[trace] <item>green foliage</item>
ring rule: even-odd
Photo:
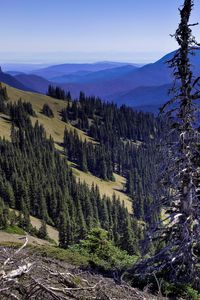
[[[55,88],[53,85],[49,85],[47,93],[48,96],[61,100],[70,100],[71,98],[70,92],[64,92],[66,91],[57,86]]]
[[[8,97],[6,87],[3,87],[1,83],[0,84],[0,112],[3,113],[7,113],[8,111],[6,102],[8,99]]]
[[[7,206],[5,204],[2,198],[0,196],[0,229],[4,229],[8,227],[9,223],[9,210]]]
[[[8,226],[4,231],[8,233],[21,235],[25,235],[25,231],[21,228],[16,225],[14,226]]]
[[[76,130],[68,132],[67,128],[64,133],[64,140],[63,145],[67,156],[69,160],[78,164],[81,170],[85,172],[89,171],[96,176],[101,178],[104,180],[114,180],[113,172],[113,168],[111,158],[111,151],[107,149],[104,145],[97,145],[97,146],[90,142],[83,142],[79,137]]]
[[[82,255],[69,249],[63,249],[58,247],[45,245],[46,246],[43,246],[28,244],[27,247],[30,251],[32,253],[39,256],[53,258],[51,259],[55,259],[69,263],[75,266],[85,267],[89,266],[88,259],[88,257]],[[20,247],[21,245],[20,243],[2,242],[0,244],[1,246],[8,247],[16,249]]]
[[[200,293],[191,286],[192,285],[186,284],[179,284],[178,282],[175,284],[164,282],[162,285],[162,291],[164,295],[169,296],[183,297],[184,299],[191,300],[199,300],[200,298]]]
[[[109,240],[108,236],[108,232],[100,228],[93,228],[87,236],[85,240],[81,240],[78,244],[70,247],[70,249],[77,252],[81,254],[89,257],[90,263],[94,266],[99,267],[105,270],[108,270],[116,268],[119,269],[125,268],[133,264],[137,260],[138,256],[131,256],[125,251],[121,250],[113,244],[113,242]]]
[[[17,103],[12,104],[8,104],[8,105],[9,112],[11,119],[16,126],[23,126],[23,127],[30,122],[29,116],[37,117],[36,116],[36,115],[35,111],[34,111],[31,103],[27,102],[22,102],[22,101],[20,98]]]
[[[79,266],[84,267],[88,266],[88,257],[80,254],[80,253],[75,252],[70,249],[63,249],[58,247],[48,246],[42,247],[44,246],[35,246],[29,245],[29,247],[32,251],[37,253],[37,255],[40,255],[44,257],[49,257],[55,259],[56,259],[75,265]]]
[[[38,231],[38,237],[42,239],[48,239],[48,235],[47,230],[46,223],[43,219],[42,222],[41,226]]]

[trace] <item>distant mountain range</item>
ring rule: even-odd
[[[9,71],[10,74],[0,73],[0,80],[14,87],[21,89],[34,91],[42,93],[46,93],[49,84],[58,85],[66,90],[70,90],[73,97],[78,97],[81,90],[88,95],[93,95],[98,96],[105,100],[113,101],[120,105],[125,104],[142,110],[155,112],[170,97],[168,93],[170,87],[173,81],[172,72],[167,63],[173,56],[176,52],[171,52],[154,63],[140,67],[134,64],[130,64],[111,62],[102,62],[91,64],[65,64],[52,66],[30,71],[28,74],[22,73],[20,69],[15,71]],[[200,48],[197,48],[194,56],[191,56],[191,60],[194,76],[200,76]]]
[[[94,72],[115,68],[117,67],[126,65],[125,63],[111,62],[98,62],[100,63],[96,63],[88,64],[90,63],[84,64],[64,64],[52,66],[45,68],[40,69],[38,70],[34,70],[32,73],[39,76],[43,77],[49,80],[60,77],[79,72],[80,75],[80,72]]]
[[[0,82],[2,82],[7,84],[15,88],[27,91],[34,91],[31,88],[18,81],[15,77],[9,74],[3,72],[0,66]]]
[[[29,87],[32,91],[35,91],[41,93],[46,93],[48,89],[48,87],[51,83],[51,82],[40,76],[39,76],[32,74],[26,74],[23,73],[15,75],[15,79],[22,84]]]

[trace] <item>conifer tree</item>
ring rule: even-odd
[[[42,109],[42,113],[48,117],[52,118],[53,117],[54,117],[53,111],[52,110],[48,104],[44,104]]]
[[[38,237],[42,239],[46,239],[48,236],[47,230],[46,223],[43,219],[42,221],[40,229],[39,227]]]
[[[163,177],[163,182],[166,189],[165,197],[161,197],[159,205],[165,208],[167,214],[165,220],[162,219],[154,225],[149,235],[150,240],[155,239],[161,243],[161,247],[157,249],[155,255],[149,259],[143,261],[134,268],[134,271],[142,273],[154,273],[158,274],[163,271],[166,279],[171,282],[175,283],[179,282],[188,283],[200,288],[199,281],[200,270],[199,266],[200,224],[200,209],[199,194],[197,186],[198,170],[196,167],[196,157],[198,156],[197,145],[199,134],[197,124],[197,118],[196,114],[197,110],[196,103],[200,98],[199,83],[199,78],[194,78],[192,66],[190,61],[191,55],[195,55],[197,43],[192,35],[191,27],[196,24],[190,24],[190,18],[194,2],[193,0],[184,0],[184,4],[180,11],[181,20],[174,36],[179,45],[179,48],[170,62],[170,66],[173,70],[175,81],[175,86],[173,90],[175,94],[173,98],[165,104],[162,110],[166,111],[165,118],[169,117],[170,134],[168,137],[169,144],[164,146],[165,161],[169,156],[172,164],[168,164],[165,170],[167,177]]]

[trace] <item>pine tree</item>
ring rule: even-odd
[[[169,63],[174,72],[175,84],[178,83],[173,90],[175,96],[168,102],[164,106],[162,110],[167,111],[165,117],[170,117],[169,125],[170,127],[168,140],[169,144],[164,146],[165,161],[169,156],[172,162],[167,165],[166,172],[167,176],[163,177],[163,182],[166,189],[165,197],[161,197],[159,205],[165,207],[167,214],[165,220],[161,220],[155,224],[149,234],[150,242],[153,238],[160,242],[161,246],[157,250],[154,256],[148,259],[143,261],[134,268],[134,272],[147,273],[156,273],[159,277],[159,272],[164,271],[165,279],[173,283],[189,283],[200,289],[199,280],[200,271],[199,264],[200,224],[200,209],[199,196],[196,178],[200,177],[196,167],[197,145],[199,134],[197,127],[196,110],[197,112],[196,102],[200,97],[200,92],[198,88],[199,78],[194,78],[190,58],[193,53],[197,44],[192,34],[191,26],[195,24],[189,24],[191,14],[194,3],[192,0],[185,0],[183,6],[180,10],[181,21],[175,34],[175,38],[179,44],[179,48],[172,59]]]
[[[52,110],[48,104],[44,104],[42,109],[42,113],[48,117],[52,118],[53,117],[54,117],[53,111]]]
[[[60,225],[59,226],[59,246],[63,248],[67,248],[69,245],[69,240],[67,232],[68,228],[67,229],[68,223],[68,222],[65,212],[61,211],[60,213],[59,220]]]
[[[86,151],[86,145],[85,143],[81,149],[80,148],[79,161],[80,168],[83,172],[87,172],[88,170],[87,162]]]
[[[41,225],[41,227],[39,229],[38,233],[38,237],[42,239],[46,239],[48,236],[47,230],[46,223],[43,219]]]

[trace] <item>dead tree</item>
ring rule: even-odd
[[[183,7],[179,10],[181,19],[180,23],[174,36],[179,45],[179,47],[174,56],[168,63],[173,70],[174,82],[174,86],[172,90],[174,94],[172,99],[165,104],[162,109],[163,116],[169,123],[170,128],[168,136],[163,136],[164,140],[169,142],[163,148],[165,158],[169,157],[169,163],[164,170],[165,176],[162,175],[162,182],[164,183],[166,192],[164,196],[160,198],[159,206],[164,208],[166,212],[166,216],[165,220],[161,219],[154,227],[149,234],[149,240],[163,241],[162,247],[150,258],[142,261],[129,271],[137,273],[141,275],[160,273],[166,277],[170,282],[188,282],[199,286],[199,280],[200,270],[199,266],[200,260],[199,254],[200,240],[200,204],[198,184],[199,169],[196,165],[196,158],[199,154],[197,146],[199,139],[199,134],[197,120],[198,107],[197,103],[200,99],[199,78],[194,78],[190,60],[191,55],[195,55],[195,51],[200,51],[199,46],[193,37],[191,28],[198,24],[190,24],[190,17],[194,4],[194,0],[185,0]]]

